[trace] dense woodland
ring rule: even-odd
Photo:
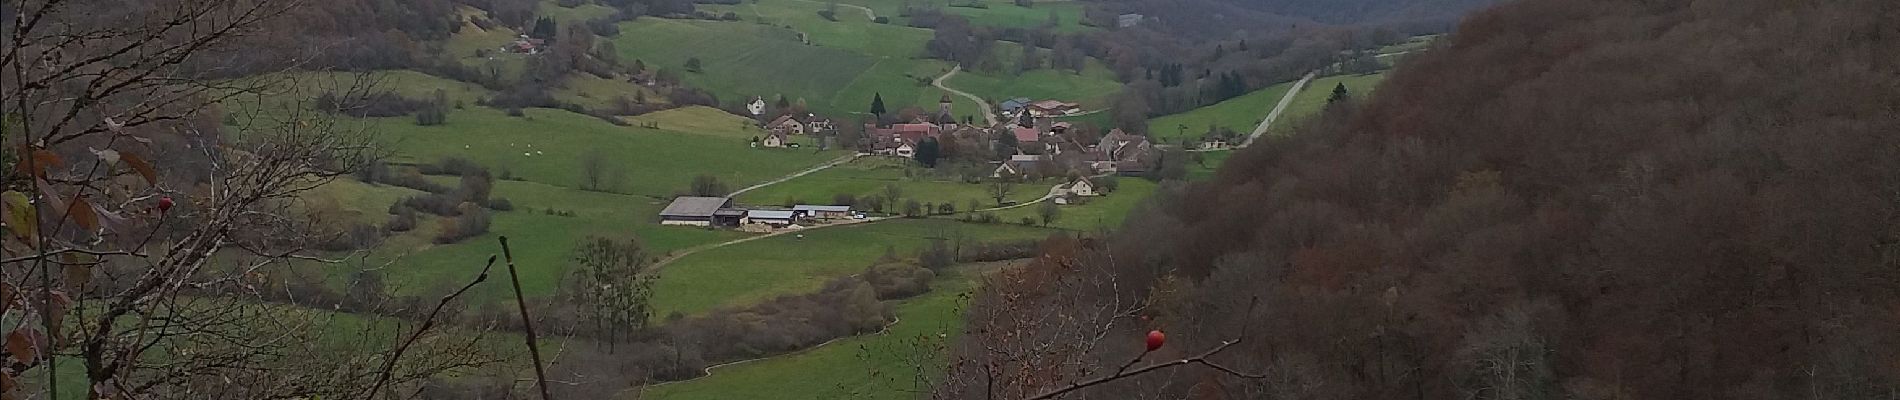
[[[1170,341],[1147,361],[1187,357],[1229,340],[1241,341],[1211,358],[1239,375],[1195,364],[1084,389],[1087,398],[1608,399],[1894,398],[1900,391],[1900,135],[1900,4],[1883,0],[1803,1],[1524,0],[1474,14],[1434,48],[1404,65],[1370,99],[1340,101],[1293,136],[1247,148],[1224,165],[1215,181],[1174,190],[1106,241],[1051,242],[1036,268],[995,277],[971,309],[971,334],[958,344],[953,372],[934,392],[946,398],[1025,397],[1081,376],[1102,376],[1141,352],[1140,332],[1164,329]]]

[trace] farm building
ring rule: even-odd
[[[683,196],[674,199],[667,207],[660,212],[661,224],[666,225],[713,226],[715,221],[715,214],[722,209],[730,206],[731,199],[723,197],[707,197]]]
[[[1097,196],[1098,192],[1096,191],[1093,183],[1087,179],[1078,179],[1068,187],[1066,193],[1077,196],[1088,197]]]
[[[1009,176],[1030,176],[1040,172],[1044,165],[1049,159],[1047,156],[1039,155],[1020,155],[1012,155],[1010,159],[1001,163],[992,173],[992,177],[999,178]]]
[[[1117,16],[1117,28],[1128,28],[1136,26],[1140,24],[1145,17],[1141,14],[1130,13],[1128,14],[1122,14]]]
[[[760,142],[760,145],[767,148],[780,148],[788,146],[788,140],[785,133],[774,131],[765,136]]]
[[[784,135],[803,135],[807,133],[807,125],[795,118],[790,114],[779,116],[764,127],[774,133]]]
[[[793,209],[794,213],[806,218],[819,219],[841,219],[850,218],[851,214],[851,210],[850,206],[835,205],[796,205]]]
[[[712,220],[713,226],[727,227],[744,225],[748,222],[746,217],[747,211],[743,209],[735,208],[722,208],[715,211]]]
[[[1063,102],[1055,100],[1044,100],[1031,103],[1025,106],[1030,116],[1062,116],[1078,114],[1082,111],[1079,104],[1073,103]]]
[[[788,210],[747,210],[746,217],[749,223],[756,223],[777,226],[782,226],[791,225],[795,220],[796,216],[794,211]]]
[[[999,106],[1000,110],[1007,114],[1013,114],[1019,111],[1025,107],[1032,101],[1028,98],[1018,97],[1001,102]]]

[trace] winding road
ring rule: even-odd
[[[961,68],[960,64],[955,66],[949,71],[932,81],[931,85],[949,92],[974,101],[982,112],[987,125],[992,126],[996,125],[998,121],[992,110],[992,106],[980,97],[944,85],[944,81],[960,72]]]

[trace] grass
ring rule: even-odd
[[[659,129],[742,140],[764,135],[766,131],[759,127],[757,123],[749,118],[729,113],[715,108],[703,106],[691,106],[660,111],[627,118],[637,125],[643,123],[657,123]]]
[[[962,333],[962,298],[973,290],[974,266],[960,266],[938,277],[931,292],[898,302],[894,308],[898,321],[884,333],[845,338],[820,348],[717,369],[709,376],[695,380],[648,388],[640,395],[645,399],[682,400],[767,398],[794,399],[851,398],[887,399],[915,399],[913,379],[916,366],[925,366],[930,374],[941,373],[943,354],[918,344],[952,343]]]
[[[1232,154],[1234,150],[1219,150],[1221,151],[1197,152],[1203,159],[1198,163],[1190,162],[1188,165],[1188,180],[1194,181],[1211,179],[1216,173],[1216,172]]]
[[[837,112],[830,97],[879,62],[871,57],[847,51],[800,44],[794,32],[781,28],[747,23],[673,20],[652,18],[622,23],[622,32],[615,41],[622,60],[638,59],[650,66],[676,71],[691,86],[707,89],[729,102],[741,101],[752,96],[805,98],[813,109],[822,112]],[[690,57],[701,60],[702,72],[686,72],[683,66]]]
[[[1118,190],[1105,196],[1089,198],[1086,204],[1060,206],[1059,218],[1047,227],[1080,231],[1088,231],[1119,228],[1131,210],[1144,201],[1158,189],[1158,184],[1145,179],[1124,177],[1118,179]],[[1016,223],[1026,217],[1035,218],[1040,222],[1038,209],[1043,206],[1039,204],[996,212],[1001,222]]]
[[[489,255],[501,253],[496,237],[507,236],[515,253],[524,292],[532,296],[552,294],[570,267],[569,251],[579,240],[595,235],[616,238],[639,237],[656,254],[744,237],[741,232],[659,226],[653,216],[666,204],[659,200],[557,187],[531,182],[497,181],[493,196],[507,199],[515,205],[514,211],[494,212],[489,233],[454,244],[436,245],[429,240],[439,228],[442,218],[428,218],[414,231],[389,238],[364,260],[365,264],[383,266],[384,276],[397,294],[421,293],[440,285],[458,284],[473,278]],[[481,303],[506,299],[510,294],[508,284],[480,286],[468,294],[472,302]],[[548,215],[548,208],[574,213],[573,217]],[[340,283],[347,279],[346,271],[338,271],[331,280]]]
[[[1025,97],[1035,100],[1054,99],[1081,103],[1086,110],[1106,108],[1108,98],[1122,88],[1122,84],[1115,81],[1113,73],[1091,58],[1081,73],[1065,70],[1044,69],[1029,71],[1020,75],[978,73],[964,72],[947,80],[946,85],[983,97],[994,104],[1010,98]],[[1019,48],[1015,46],[998,46],[1000,47]],[[1014,65],[1012,60],[1004,65]]]
[[[928,243],[931,238],[963,237],[972,241],[1042,238],[1051,232],[1044,229],[1003,225],[977,225],[939,219],[906,219],[811,230],[798,235],[782,235],[708,250],[685,257],[665,267],[654,287],[655,316],[664,316],[676,312],[687,314],[701,313],[718,307],[741,306],[780,295],[815,291],[827,280],[860,272],[889,250],[905,257]]]
[[[371,185],[347,178],[339,178],[304,193],[302,198],[307,207],[318,210],[333,209],[341,214],[337,216],[364,223],[381,225],[388,219],[388,206],[405,197],[424,194],[422,191],[390,185]]]
[[[1275,123],[1276,126],[1285,127],[1298,123],[1303,119],[1316,115],[1323,110],[1332,91],[1338,84],[1344,84],[1352,97],[1367,99],[1378,83],[1384,79],[1384,72],[1365,75],[1339,75],[1316,78],[1301,91],[1294,96],[1293,100]],[[1277,132],[1286,132],[1286,129],[1278,129]]]
[[[629,100],[636,99],[637,94],[644,94],[645,102],[663,104],[667,103],[667,97],[649,88],[623,80],[601,78],[591,74],[577,72],[569,74],[562,87],[552,90],[551,94],[556,98],[581,105],[590,109],[606,109],[612,107],[614,98],[623,96]]]
[[[707,89],[728,103],[760,96],[772,99],[782,95],[790,99],[804,99],[811,111],[835,116],[864,113],[874,96],[881,95],[891,111],[913,105],[932,112],[945,92],[930,86],[929,81],[951,69],[951,63],[922,57],[924,44],[933,36],[930,30],[866,21],[856,9],[840,8],[838,21],[825,20],[816,14],[825,7],[823,2],[792,0],[762,0],[736,5],[700,5],[705,10],[716,13],[733,12],[746,20],[737,22],[671,20],[652,18],[622,23],[622,34],[614,40],[623,60],[641,59],[648,65],[677,71],[689,85]],[[1094,62],[1081,75],[1041,69],[1021,76],[985,76],[973,73],[962,74],[948,82],[952,86],[990,99],[1023,96],[1054,97],[1097,103],[1120,87],[1105,68]],[[953,112],[959,116],[975,116],[980,112],[974,102],[953,95]],[[703,72],[684,72],[684,63],[691,58],[699,58]],[[1015,44],[997,45],[999,56],[1014,57]],[[800,31],[809,36],[810,45],[800,42]]]
[[[1029,7],[1021,7],[1006,1],[986,1],[987,8],[955,7],[943,8],[947,12],[965,17],[974,25],[995,27],[1032,29],[1048,25],[1049,17],[1052,12],[1056,15],[1057,21],[1054,31],[1061,33],[1072,33],[1090,31],[1097,29],[1079,24],[1085,4],[1078,2],[1041,2]]]
[[[883,195],[886,185],[898,185],[904,198],[939,204],[948,202],[960,210],[966,210],[971,199],[987,207],[994,205],[994,200],[988,193],[989,185],[965,183],[961,181],[906,176],[912,174],[924,174],[927,170],[907,159],[879,157],[865,157],[850,163],[742,194],[738,199],[740,203],[778,205],[788,199],[807,204],[832,204],[836,194],[850,194],[860,198]],[[1009,199],[1017,201],[1033,200],[1047,193],[1045,183],[1021,184]],[[902,210],[888,205],[886,210]]]
[[[1421,50],[1428,48],[1440,35],[1427,35],[1415,36],[1407,39],[1407,41],[1382,47],[1374,52],[1377,54],[1384,55],[1398,53]]]
[[[1209,125],[1228,127],[1243,135],[1248,134],[1265,117],[1292,86],[1294,82],[1284,82],[1231,99],[1185,112],[1149,119],[1150,134],[1163,143],[1180,143],[1185,139],[1199,138],[1206,132]],[[1339,75],[1316,78],[1295,95],[1270,132],[1286,132],[1285,127],[1298,123],[1302,119],[1318,114],[1323,108],[1335,85],[1344,83],[1352,95],[1364,99],[1384,77],[1383,72],[1366,75]]]
[[[479,107],[451,111],[446,124],[437,126],[417,126],[408,116],[376,119],[390,146],[404,161],[431,162],[450,156],[463,157],[498,171],[503,170],[527,180],[565,187],[581,187],[581,161],[592,153],[604,157],[610,167],[608,187],[619,192],[645,196],[664,197],[686,188],[695,175],[711,174],[732,186],[769,180],[837,157],[844,152],[803,149],[752,149],[741,139],[632,127],[612,126],[592,117],[553,109],[527,109],[524,117],[511,117],[500,111]]]
[[[1292,86],[1292,81],[1274,85],[1214,104],[1175,114],[1149,119],[1150,134],[1163,143],[1178,143],[1185,139],[1199,138],[1206,133],[1209,126],[1229,128],[1243,135],[1249,134],[1282,98]]]
[[[556,1],[544,1],[539,4],[537,15],[553,18],[561,27],[583,23],[589,20],[611,16],[616,11],[611,7],[591,2],[570,8],[560,6]]]
[[[893,24],[901,25],[907,23],[908,19],[897,15],[906,4],[935,6],[942,7],[945,12],[962,16],[969,20],[972,25],[1008,28],[1033,28],[1045,25],[1052,10],[1057,14],[1058,22],[1054,30],[1060,33],[1070,33],[1092,31],[1097,28],[1080,25],[1081,17],[1085,4],[1071,1],[1051,2],[1039,2],[1028,8],[1017,6],[1009,1],[994,0],[980,1],[987,8],[959,7],[948,7],[949,3],[970,4],[968,0],[932,0],[919,2],[902,0],[842,0],[840,4],[850,4],[862,6],[872,9],[880,16],[890,17]],[[857,9],[840,8],[840,20],[852,17],[862,17],[862,13]]]

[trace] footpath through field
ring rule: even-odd
[[[749,186],[732,192],[723,197],[730,198],[736,197],[743,193],[787,181],[850,162],[864,155],[862,154],[854,154],[841,157],[820,165],[797,172],[769,181]]]

